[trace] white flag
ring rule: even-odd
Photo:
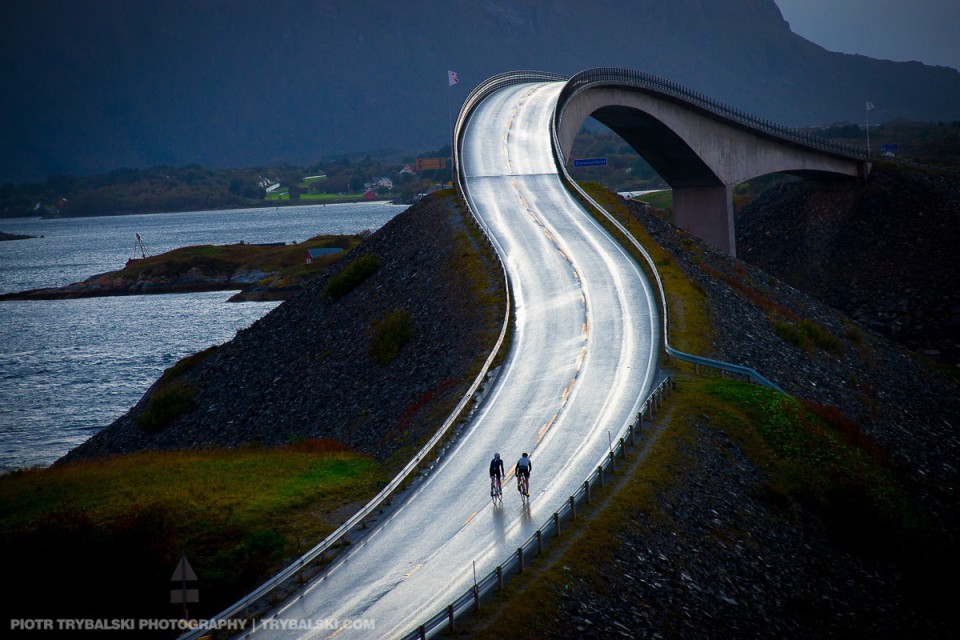
[[[872,102],[867,101],[866,104],[866,110],[869,111],[874,109],[875,108]]]
[[[453,86],[459,82],[458,74],[454,71],[448,69],[448,86]]]

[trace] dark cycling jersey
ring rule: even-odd
[[[502,459],[496,458],[491,460],[490,467],[490,476],[504,477],[504,465]]]

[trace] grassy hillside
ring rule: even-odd
[[[275,449],[249,447],[233,450],[133,454],[100,461],[16,472],[0,476],[0,544],[12,575],[18,576],[18,588],[7,597],[7,611],[19,618],[112,617],[169,618],[182,612],[169,603],[169,578],[184,553],[199,576],[200,604],[190,606],[194,616],[209,617],[269,576],[281,561],[303,551],[341,524],[343,514],[357,509],[386,482],[383,467],[368,456],[350,451],[332,440],[307,441]]]

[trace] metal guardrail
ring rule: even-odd
[[[540,555],[547,540],[560,536],[561,524],[575,518],[577,506],[591,500],[591,488],[604,485],[604,474],[608,471],[615,472],[617,457],[625,457],[626,446],[635,444],[636,434],[642,430],[644,413],[652,419],[655,410],[659,408],[666,393],[672,389],[672,379],[667,375],[641,405],[635,422],[624,426],[612,440],[610,451],[576,491],[553,513],[551,518],[534,532],[520,547],[493,570],[476,581],[474,585],[412,632],[404,636],[404,640],[425,640],[445,629],[452,631],[456,629],[456,621],[469,612],[480,608],[481,601],[502,587],[511,574],[523,573],[525,560],[534,551]],[[565,169],[560,152],[556,126],[552,126],[552,134],[555,159],[562,179],[616,226],[644,256],[657,282],[663,310],[664,346],[666,352],[675,358],[744,375],[758,382],[779,390],[778,387],[751,368],[684,353],[670,347],[667,332],[667,313],[666,298],[661,278],[651,257],[624,227],[574,182]],[[469,116],[483,98],[503,87],[526,82],[549,81],[564,81],[564,77],[526,72],[517,72],[496,76],[478,86],[466,99],[457,120],[454,151],[457,184],[466,203],[459,160],[459,146],[463,127]]]
[[[626,84],[630,86],[639,86],[661,95],[668,95],[705,108],[754,128],[764,127],[771,132],[792,132],[793,130],[750,116],[676,84],[649,74],[628,69],[614,69],[601,68],[587,70],[577,74],[561,89],[553,116],[553,155],[562,180],[621,232],[644,258],[657,283],[663,315],[663,347],[668,356],[697,365],[725,371],[748,378],[759,384],[775,389],[781,393],[785,393],[782,389],[755,370],[749,367],[686,353],[672,347],[668,330],[667,298],[659,272],[650,255],[624,226],[576,183],[567,170],[558,134],[565,106],[577,93],[591,87],[607,84]],[[797,132],[806,138],[814,137]],[[834,145],[846,148],[848,145]]]
[[[548,72],[536,71],[515,71],[495,75],[482,82],[470,92],[463,102],[455,125],[453,142],[454,170],[459,192],[465,194],[463,187],[460,166],[460,150],[464,128],[469,117],[481,101],[492,93],[505,87],[528,82],[559,81],[567,81],[568,76]],[[471,214],[482,224],[472,210]]]
[[[563,525],[577,518],[577,507],[592,502],[594,490],[604,487],[608,475],[616,473],[617,459],[625,459],[627,448],[636,445],[636,437],[643,431],[643,416],[652,419],[661,406],[664,398],[672,389],[672,380],[666,376],[651,393],[642,405],[635,422],[626,425],[612,438],[609,452],[602,457],[598,465],[571,496],[563,502],[539,528],[497,566],[415,630],[404,636],[403,640],[424,640],[444,630],[455,631],[457,621],[469,612],[480,609],[481,601],[503,588],[506,581],[524,571],[530,558],[540,556],[549,542],[560,536]]]
[[[562,161],[558,160],[562,178],[567,184],[569,188],[577,193],[621,232],[624,236],[643,256],[657,284],[663,316],[663,343],[665,352],[670,356],[683,361],[732,373],[746,377],[758,383],[786,394],[781,388],[766,378],[754,369],[749,367],[712,359],[683,352],[672,347],[669,342],[668,321],[668,312],[665,291],[660,275],[651,256],[624,226],[589,195],[574,181],[563,165]],[[559,142],[554,129],[554,152],[559,154]]]
[[[195,640],[205,635],[217,622],[245,616],[245,612],[302,572],[307,566],[320,559],[366,519],[389,502],[433,455],[451,427],[460,417],[486,376],[503,345],[510,322],[512,302],[501,247],[495,241],[486,224],[475,214],[466,198],[460,167],[460,144],[464,127],[471,113],[484,98],[503,87],[529,82],[567,81],[567,76],[540,71],[519,71],[493,76],[476,87],[466,98],[457,119],[453,143],[454,169],[458,189],[465,205],[500,259],[506,290],[506,308],[500,334],[494,347],[477,376],[452,413],[420,452],[365,506],[308,552],[249,594],[209,620],[207,624],[180,636],[180,640]],[[651,416],[673,382],[666,376],[640,406],[637,421],[623,427],[617,435],[616,444],[595,471],[591,473],[577,492],[509,558],[460,597],[417,629],[409,638],[425,638],[427,634],[446,627],[453,628],[459,616],[479,605],[480,599],[501,585],[513,570],[523,571],[524,556],[535,548],[541,553],[547,535],[559,536],[561,523],[576,517],[576,505],[590,500],[591,486],[603,486],[605,469],[615,470],[617,454],[625,455],[627,432],[632,443],[638,428],[642,428],[643,412]],[[658,283],[664,314],[664,347],[668,354],[677,358],[745,375],[771,387],[778,388],[752,369],[679,352],[668,345],[666,303],[662,283],[652,259],[626,229],[573,182],[563,165],[556,132],[561,110],[559,100],[553,130],[554,153],[563,178],[625,234],[646,259]],[[610,72],[615,71],[627,78],[654,77],[627,70],[607,70],[584,71],[569,81],[561,92],[568,100],[577,89],[592,83],[616,81]],[[702,106],[719,104],[665,81],[658,80],[655,88],[665,95],[673,95]],[[753,120],[744,123],[759,128]],[[774,125],[764,129],[777,130]]]
[[[588,88],[613,85],[630,87],[686,104],[731,122],[789,143],[822,152],[863,161],[868,159],[867,151],[860,147],[834,142],[797,129],[778,124],[740,110],[676,83],[645,72],[622,68],[604,68],[587,69],[571,77],[560,93],[554,117],[554,128],[559,129],[564,106],[575,95]]]
[[[361,509],[322,541],[279,573],[246,596],[212,618],[204,625],[180,636],[178,640],[195,640],[207,634],[209,628],[216,628],[218,622],[244,616],[246,611],[265,598],[270,596],[287,581],[299,576],[304,569],[319,559],[323,559],[326,552],[337,545],[367,518],[391,503],[393,496],[403,489],[412,476],[419,474],[423,465],[433,460],[450,429],[460,418],[489,372],[492,364],[498,356],[506,338],[512,315],[512,304],[510,290],[500,251],[491,241],[489,230],[467,206],[472,218],[484,232],[484,236],[490,244],[500,262],[505,284],[505,312],[499,335],[493,348],[480,371],[451,414],[433,436],[394,478],[372,499]]]

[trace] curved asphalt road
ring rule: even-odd
[[[464,137],[462,161],[470,204],[488,226],[505,261],[515,296],[516,324],[510,356],[480,411],[432,473],[414,491],[410,498],[292,601],[285,604],[252,634],[256,637],[389,638],[409,633],[473,585],[473,561],[480,578],[504,560],[561,506],[608,451],[608,436],[632,421],[655,378],[658,328],[653,295],[638,266],[571,198],[558,177],[551,153],[550,119],[561,83],[532,83],[505,88],[485,99],[470,119]],[[504,487],[503,507],[492,507],[486,466],[494,451],[499,451],[510,469],[523,451],[532,453],[531,502],[524,508],[517,495],[512,473]],[[375,631],[350,628],[324,629],[315,622],[359,620],[375,624]],[[282,630],[276,627],[288,622],[314,629]]]

